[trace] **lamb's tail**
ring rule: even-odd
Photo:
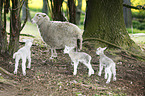
[[[20,54],[17,52],[16,51],[13,55],[13,59],[17,58],[16,57],[16,55]]]

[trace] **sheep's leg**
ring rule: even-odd
[[[99,67],[99,71],[98,75],[101,76],[101,73],[103,69],[103,67],[101,63],[101,61]]]
[[[24,77],[26,74],[26,58],[22,58],[22,70]]]
[[[57,54],[56,49],[53,49],[54,52],[53,57],[57,57]]]
[[[107,81],[106,82],[107,84],[111,81],[112,73],[110,69],[110,67],[105,69],[108,75],[109,75]]]
[[[53,59],[53,49],[51,47],[51,55],[50,59]]]
[[[18,56],[16,56],[15,63],[15,67],[14,74],[17,74],[17,71],[19,63],[20,57]]]
[[[77,73],[77,69],[79,62],[74,62],[74,70],[73,75],[76,75]]]
[[[29,68],[30,70],[31,66],[31,56],[29,54],[28,58],[28,62],[29,60],[27,68]]]
[[[54,50],[52,47],[51,51],[51,55],[50,59],[53,59],[53,57],[57,57],[57,53],[55,48]]]

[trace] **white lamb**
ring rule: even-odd
[[[82,47],[82,39],[83,41],[82,36],[83,32],[82,31],[79,27],[73,24],[68,22],[54,21],[50,21],[50,18],[44,13],[36,13],[33,19],[32,18],[32,23],[36,23],[42,38],[45,43],[50,46],[51,51],[51,55],[50,59],[54,58],[52,57],[57,57],[56,49],[62,49],[66,46],[65,45],[73,47],[72,46],[78,47],[76,46],[79,45],[79,48],[80,50]],[[78,43],[77,41],[79,41],[79,44]]]
[[[116,66],[115,68],[116,65],[113,60],[106,56],[103,51],[108,47],[103,48],[99,47],[100,48],[97,48],[96,54],[99,55],[100,55],[100,59],[99,60],[100,64],[99,67],[99,71],[98,75],[101,76],[101,73],[103,69],[103,65],[105,68],[105,79],[107,79],[106,83],[109,83],[111,80],[112,74],[113,72],[113,81],[116,81]],[[108,76],[108,80],[107,78]]]
[[[77,69],[79,62],[83,63],[84,64],[88,67],[89,70],[88,75],[91,76],[91,74],[94,74],[94,69],[93,71],[92,67],[90,63],[91,59],[91,56],[86,53],[82,52],[74,52],[74,47],[71,47],[65,46],[64,53],[70,54],[69,55],[71,59],[74,64],[74,70],[73,75],[76,75],[77,73]]]
[[[22,59],[22,70],[24,77],[26,74],[26,60],[27,58],[29,62],[27,68],[29,68],[30,70],[31,64],[31,53],[30,49],[32,45],[33,40],[31,39],[23,39],[23,42],[25,42],[25,46],[21,48],[16,52],[13,54],[13,59],[15,59],[15,67],[14,74],[17,74],[18,64],[19,66],[19,60]]]

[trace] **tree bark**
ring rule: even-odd
[[[6,25],[6,14],[7,14],[9,10],[8,10],[10,5],[10,1],[8,0],[3,1],[5,0],[1,0],[0,3],[0,54],[2,54],[6,52],[7,50],[7,38]],[[3,3],[4,5],[4,17],[3,15],[4,19],[4,23],[2,19],[2,15]]]
[[[77,9],[76,14],[76,24],[79,25],[80,25],[81,13],[82,1],[83,0],[78,0],[78,6],[75,8]]]
[[[25,0],[23,5],[22,8],[22,20],[28,19],[26,20],[31,21],[31,18],[29,9],[28,4],[28,0]],[[28,16],[27,17],[27,15],[28,15]]]
[[[48,14],[48,6],[47,8],[48,4],[48,0],[43,0],[43,5],[42,12]]]
[[[76,24],[76,8],[74,0],[68,0],[69,13],[69,19],[70,17],[69,22]]]
[[[127,28],[131,28],[132,24],[132,19],[131,8],[123,7],[123,14],[126,27]],[[123,0],[124,2],[123,1],[124,4],[131,5],[131,4],[130,0]]]
[[[65,17],[63,15],[61,10],[62,4],[64,0],[49,0],[51,1],[51,5],[53,16],[52,17],[54,21],[67,21]]]
[[[140,49],[139,48],[130,37],[127,32],[125,26],[123,15],[123,0],[88,0],[87,3],[86,18],[85,22],[84,29],[85,30],[83,36],[85,38],[95,38],[95,37],[112,43],[122,47],[129,50],[136,51],[136,49]],[[102,46],[104,46],[103,43]]]
[[[21,27],[20,24],[21,24],[20,19],[20,1],[18,0],[12,0],[12,9],[10,13],[10,34],[9,49],[9,54],[11,55],[18,50],[19,44],[19,36]]]

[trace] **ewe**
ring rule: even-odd
[[[33,40],[31,39],[23,39],[23,42],[25,42],[25,46],[21,48],[16,52],[13,54],[13,59],[15,59],[15,67],[14,74],[17,74],[18,64],[19,66],[19,60],[22,59],[22,70],[24,77],[26,74],[26,60],[27,58],[29,62],[27,68],[29,68],[30,70],[31,64],[31,53],[30,49],[32,45]]]
[[[93,71],[92,67],[90,63],[91,59],[91,56],[86,53],[82,52],[74,52],[73,48],[74,50],[74,47],[71,47],[65,46],[64,53],[70,54],[69,55],[71,59],[74,64],[74,70],[73,75],[76,75],[77,73],[77,69],[79,62],[83,63],[84,64],[88,67],[89,70],[88,75],[91,76],[91,74],[94,74],[94,69]]]
[[[77,41],[81,42],[78,44],[80,48],[79,49],[83,48],[82,47],[82,34],[83,34],[82,30],[75,25],[71,23],[67,22],[55,21],[50,21],[49,17],[44,13],[36,13],[33,19],[32,18],[32,23],[36,23],[42,38],[44,42],[50,46],[51,51],[51,55],[50,59],[53,59],[53,57],[57,57],[56,49],[61,49],[65,47],[65,45],[69,46],[73,46],[77,47],[77,43],[78,43]],[[53,52],[54,50],[54,54]]]
[[[107,79],[106,83],[109,83],[111,80],[112,74],[113,72],[113,81],[116,81],[116,66],[115,68],[116,65],[113,60],[109,58],[105,55],[103,51],[108,47],[103,48],[99,47],[96,52],[97,55],[100,55],[100,59],[99,60],[100,64],[99,67],[99,71],[98,75],[101,76],[101,73],[103,69],[103,65],[105,68],[105,79]],[[108,76],[108,80],[107,78]]]

